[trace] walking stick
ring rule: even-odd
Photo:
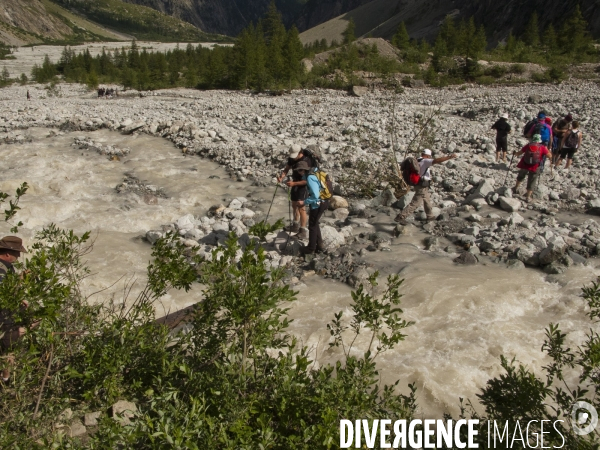
[[[279,182],[276,186],[276,187],[272,200],[269,208],[265,220],[264,218],[263,223],[264,225],[267,221],[270,214],[271,208],[272,208],[279,184]]]
[[[512,165],[514,159],[515,153],[513,153],[510,163],[507,170],[507,174],[504,181],[503,186],[507,185],[506,184],[507,179],[510,172],[510,169]]]
[[[288,187],[288,198],[289,212],[290,228],[292,225],[292,221],[291,202],[291,188]],[[288,237],[287,237],[285,245],[282,251],[283,254],[286,250],[291,236],[291,227],[288,233]]]

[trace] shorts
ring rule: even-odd
[[[307,187],[308,186],[305,185],[301,186],[294,186],[292,187],[290,195],[291,201],[302,201],[306,199],[307,197]]]
[[[499,137],[501,138],[496,138],[496,152],[507,152],[508,146],[508,142],[506,137]]]
[[[560,152],[560,157],[561,159],[565,159],[572,160],[577,149],[575,148],[562,148]]]
[[[527,190],[533,190],[533,187],[535,183],[538,178],[538,176],[537,172],[533,172],[527,169],[520,169],[520,170],[517,177],[517,181],[520,182],[524,180],[526,176],[527,178]]]

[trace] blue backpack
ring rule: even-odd
[[[544,122],[539,122],[539,121],[534,125],[532,134],[530,135],[532,136],[536,134],[540,134],[542,142],[549,142],[550,136],[550,129],[548,125]]]

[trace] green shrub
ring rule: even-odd
[[[500,78],[504,76],[508,71],[508,69],[504,66],[496,65],[494,65],[484,70],[484,75],[487,76],[495,78]]]
[[[524,64],[511,64],[509,67],[509,72],[511,73],[518,74],[524,74],[526,69]]]

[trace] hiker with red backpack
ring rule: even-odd
[[[408,225],[406,218],[410,215],[423,203],[428,222],[436,219],[432,214],[432,207],[429,188],[431,181],[431,174],[429,169],[432,165],[439,164],[457,157],[457,155],[453,154],[449,156],[433,159],[431,149],[424,149],[420,158],[409,157],[401,164],[402,176],[407,185],[415,187],[415,194],[411,202],[401,213],[397,215],[394,221],[402,225]]]
[[[567,169],[571,166],[575,152],[578,150],[582,142],[582,133],[579,129],[579,121],[572,121],[572,129],[566,132],[562,138],[561,143],[561,149],[558,160],[555,165],[556,169],[560,166],[565,158],[567,159],[565,169]]]
[[[532,142],[526,145],[518,152],[514,152],[514,156],[523,155],[517,166],[519,171],[513,192],[516,194],[521,183],[527,176],[527,189],[525,201],[530,202],[532,198],[534,184],[537,180],[541,171],[541,167],[545,159],[550,153],[547,147],[543,145],[541,136],[535,133],[532,137]]]

